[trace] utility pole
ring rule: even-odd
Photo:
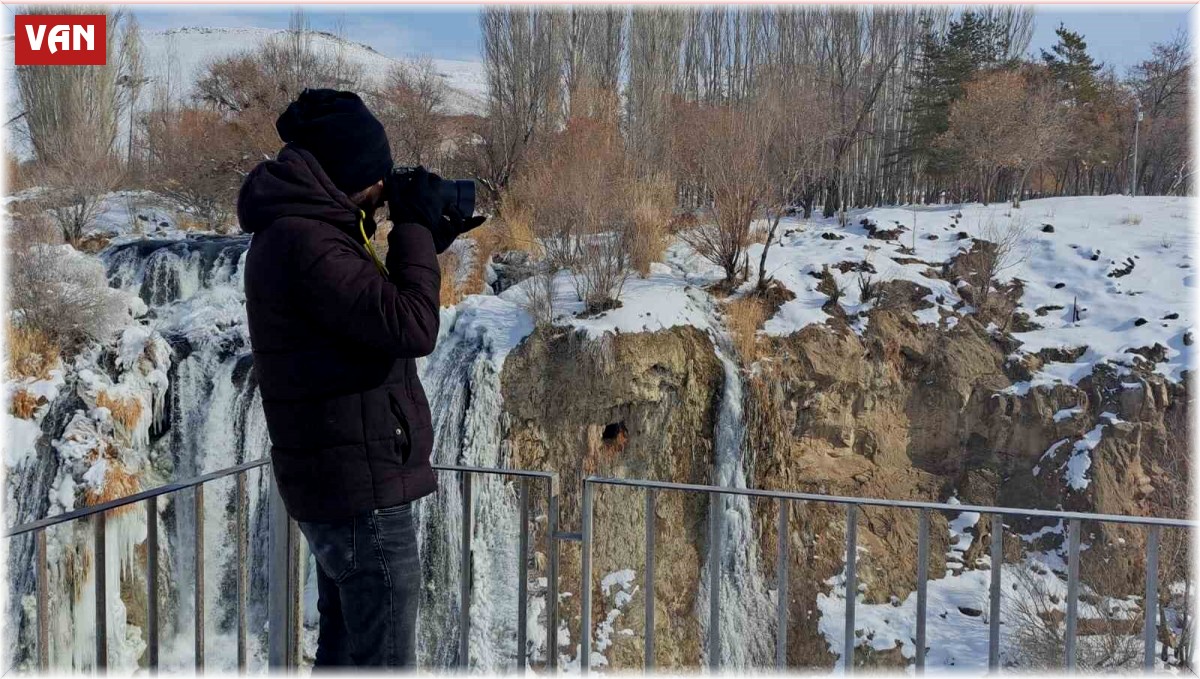
[[[1131,195],[1136,197],[1137,191],[1138,143],[1139,138],[1140,124],[1143,118],[1143,113],[1140,107],[1140,101],[1135,101],[1135,131],[1133,157],[1133,162],[1131,170]]]

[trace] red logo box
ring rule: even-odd
[[[15,15],[15,66],[41,65],[104,65],[106,61],[106,15],[75,15],[66,14],[62,15]]]

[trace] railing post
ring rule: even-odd
[[[471,577],[472,489],[472,477],[470,473],[462,473],[461,511],[460,560],[459,581],[459,597],[460,603],[459,614],[458,667],[465,670],[469,665],[469,648]]]
[[[526,667],[528,576],[529,486],[528,478],[519,478],[518,563],[518,600],[517,623],[517,654],[516,663],[518,673],[523,673]]]
[[[777,587],[776,667],[779,670],[785,670],[787,663],[788,609],[789,599],[788,595],[790,562],[789,555],[789,523],[790,501],[782,497],[779,501],[777,524],[777,565],[776,569]]]
[[[547,505],[547,546],[548,554],[547,577],[547,606],[546,665],[552,673],[557,672],[558,660],[558,622],[559,600],[558,565],[559,559],[558,540],[556,536],[558,527],[559,500],[555,483],[552,479],[548,484]]]
[[[269,504],[269,527],[270,549],[269,555],[268,610],[269,629],[268,644],[268,662],[270,671],[289,673],[297,666],[298,639],[295,638],[298,618],[298,564],[299,535],[287,513],[273,476],[270,483],[271,493]]]
[[[590,668],[591,628],[592,538],[593,485],[585,478],[583,485],[581,546],[580,637],[580,674],[587,674]]]
[[[846,546],[846,579],[845,590],[846,604],[844,634],[844,673],[850,674],[853,670],[855,647],[855,612],[857,592],[857,576],[856,572],[857,552],[857,505],[849,503],[847,511]]]
[[[37,643],[37,667],[40,674],[46,674],[49,670],[49,606],[48,601],[49,593],[46,528],[35,532],[36,569]]]
[[[917,592],[915,670],[918,675],[924,675],[926,655],[927,593],[928,572],[929,530],[929,515],[928,510],[921,509],[918,514]]]
[[[197,674],[203,673],[205,644],[204,629],[205,608],[204,603],[205,594],[204,587],[204,493],[203,484],[194,487],[194,535],[195,539],[194,564],[194,638],[195,667]]]
[[[708,658],[710,671],[719,671],[721,663],[720,614],[721,572],[723,549],[722,544],[724,511],[722,494],[718,492],[710,493],[710,535],[709,608],[708,643]]]
[[[989,616],[989,672],[998,672],[999,668],[1000,634],[1001,572],[1003,562],[1003,527],[1002,516],[994,513],[991,517],[991,570]]]
[[[151,675],[157,674],[159,663],[159,594],[158,590],[159,546],[157,495],[146,499],[145,506],[147,521],[147,616],[148,670]]]
[[[1147,672],[1153,672],[1155,668],[1155,655],[1157,636],[1158,563],[1159,559],[1160,526],[1150,526],[1148,536],[1144,602],[1144,619],[1143,640],[1144,644],[1143,669]]]
[[[645,568],[643,589],[644,599],[644,669],[647,673],[653,670],[655,659],[655,590],[654,581],[655,577],[656,525],[656,490],[647,488],[645,496],[645,514],[644,518],[645,538]]]
[[[236,474],[236,525],[235,529],[237,553],[236,611],[237,625],[236,635],[237,669],[239,673],[245,673],[247,666],[247,613],[249,554],[248,494],[245,471]]]
[[[1068,580],[1065,640],[1065,662],[1068,673],[1074,673],[1076,669],[1076,640],[1078,612],[1080,555],[1080,537],[1081,527],[1079,519],[1071,519],[1068,524]]]
[[[593,485],[585,478],[583,484],[583,518],[580,594],[580,674],[587,674],[592,662],[592,499]]]
[[[94,568],[95,588],[95,618],[96,674],[106,674],[107,670],[108,651],[107,646],[107,594],[106,565],[106,516],[104,511],[94,515],[94,542],[95,564]]]

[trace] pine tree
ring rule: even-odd
[[[995,22],[977,12],[968,10],[951,23],[944,37],[937,34],[926,21],[919,50],[911,99],[913,126],[904,153],[924,163],[925,172],[933,176],[945,176],[953,173],[957,165],[957,154],[951,149],[936,145],[935,141],[948,130],[951,105],[963,96],[966,85],[979,71],[998,66],[1008,50],[1007,40]]]
[[[1041,57],[1055,79],[1077,104],[1095,101],[1098,93],[1098,85],[1096,75],[1103,65],[1094,62],[1093,58],[1087,53],[1087,44],[1082,35],[1067,29],[1061,24],[1056,30],[1058,41],[1049,52],[1042,50]]]

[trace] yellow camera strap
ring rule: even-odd
[[[385,265],[378,256],[372,244],[365,231],[365,211],[359,210],[359,225],[361,234],[366,248],[380,272],[387,276],[389,273]]]

